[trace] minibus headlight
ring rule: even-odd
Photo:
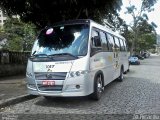
[[[72,71],[69,73],[69,77],[75,77],[83,75],[88,73],[88,71],[86,70],[82,70],[84,71]]]
[[[82,72],[79,71],[75,72],[75,74],[76,76],[80,76],[82,74],[80,73]]]

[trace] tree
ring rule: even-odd
[[[136,47],[137,51],[145,50],[143,51],[148,50],[154,47],[153,46],[155,43],[156,45],[156,38],[155,34],[151,33],[153,34],[143,34],[139,39],[139,41],[137,45],[139,46]]]
[[[7,40],[7,44],[3,46],[3,49],[7,49],[13,51],[30,51],[32,46],[35,39],[36,29],[35,31],[35,26],[33,24],[29,23],[23,23],[20,19],[14,18],[9,18],[4,25],[3,32],[3,34]]]
[[[133,38],[131,44],[130,53],[133,54],[133,50],[135,50],[135,44],[138,39],[140,37],[139,35],[140,31],[139,27],[140,28],[145,27],[146,30],[146,26],[143,26],[143,25],[140,27],[140,23],[145,23],[143,22],[148,20],[147,12],[149,12],[153,11],[152,5],[153,6],[156,2],[158,0],[142,0],[140,10],[136,10],[138,9],[133,5],[131,5],[131,0],[130,2],[130,6],[128,7],[127,8],[126,14],[128,14],[132,16],[133,20],[132,24],[128,25],[133,32]],[[155,25],[154,26],[155,28]]]
[[[137,27],[138,31],[139,29],[138,36],[139,36],[137,40],[135,42],[135,50],[138,51],[143,50],[147,50],[151,48],[156,42],[156,33],[155,28],[156,26],[152,24],[149,24],[147,20],[144,20],[140,22],[139,23]]]
[[[98,22],[102,22],[101,21],[105,16],[107,14],[113,14],[117,13],[117,10],[120,10],[120,6],[122,5],[122,1],[120,0],[73,0],[1,0],[0,5],[4,10],[6,10],[9,15],[18,14],[22,20],[27,21],[27,22],[30,21],[39,27],[43,27],[47,25],[47,24],[51,24],[55,22],[72,19],[92,19]]]
[[[0,30],[0,41],[6,38],[5,33],[4,35],[4,31],[1,27]]]
[[[126,24],[124,20],[119,16],[120,15],[116,13],[114,14],[110,14],[106,15],[105,19],[104,20],[104,25],[106,25],[110,27],[113,31],[119,31],[121,34],[121,32],[124,28]]]
[[[144,20],[140,22],[139,23],[137,27],[137,28],[139,32],[138,31],[137,36],[138,36],[135,42],[134,51],[134,52],[138,53],[143,50],[144,51],[145,51],[153,47],[153,46],[156,42],[156,32],[154,26],[150,24],[145,20]],[[123,34],[122,35],[126,38],[128,45],[129,49],[130,48],[132,47],[132,43],[134,39],[134,31],[130,29],[129,30],[127,26],[126,25],[126,29],[125,29]]]

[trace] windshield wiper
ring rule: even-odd
[[[50,57],[46,54],[36,54],[37,51],[36,50],[32,53],[31,57],[40,57],[38,56],[46,57]]]
[[[79,57],[69,53],[60,53],[58,54],[53,54],[48,56],[59,56],[68,55],[77,59]]]
[[[50,57],[46,54],[32,54],[31,58],[32,57],[42,57],[40,56],[45,57]]]
[[[34,54],[33,56],[33,53],[31,57],[30,55],[30,59],[34,61],[43,61],[41,60],[50,61],[55,59],[51,58],[53,57],[46,54]]]
[[[50,58],[52,57],[46,54],[33,54],[29,57],[32,58]]]
[[[37,51],[35,50],[32,54],[31,56],[34,56]]]

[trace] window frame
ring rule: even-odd
[[[120,38],[119,39],[120,47],[120,51],[125,51],[124,42],[123,43],[124,40]]]
[[[123,40],[124,50],[125,51],[127,51],[127,45],[125,40]]]
[[[109,52],[108,41],[109,43],[107,36],[106,37],[106,32],[102,30],[100,30],[100,35],[102,46],[102,48],[104,52]],[[102,34],[104,35],[103,38],[104,36],[105,40],[102,40]],[[106,47],[104,47],[103,43],[106,42],[105,43]],[[105,42],[103,42],[103,41],[104,41]]]
[[[109,44],[108,43],[109,51],[112,52],[114,51],[115,42],[114,44],[114,35],[113,35],[110,33],[106,32],[107,39]],[[113,41],[111,43],[110,39],[111,37]],[[112,43],[112,47],[111,45]],[[109,39],[109,37],[110,37],[110,38]]]
[[[90,46],[91,52],[90,50],[90,55],[91,57],[95,54],[99,52],[102,52],[103,51],[101,38],[100,37],[100,30],[98,28],[94,27],[92,27],[91,30],[91,36],[90,40],[91,38]],[[99,47],[93,46],[92,39],[92,31],[96,31],[97,32],[100,39],[101,45],[101,47]]]
[[[119,42],[119,38],[118,37],[114,35],[114,40],[115,44],[114,48],[120,51],[120,47],[121,47]],[[117,43],[118,43],[118,44],[117,45]]]

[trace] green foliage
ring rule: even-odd
[[[153,46],[155,43],[156,45],[156,38],[155,34],[144,34],[141,36],[142,37],[138,39],[138,42],[137,47],[138,51],[143,50],[148,50],[154,47]]]
[[[1,40],[5,39],[6,35],[5,37],[4,31],[1,27],[0,29],[0,40]]]
[[[122,37],[123,35],[126,39],[128,47],[130,50],[134,36],[133,31],[126,29],[125,29],[122,34]]]
[[[36,34],[35,30],[35,26],[33,24],[29,23],[24,23],[20,20],[16,18],[9,18],[4,25],[3,32],[4,30],[3,34],[7,40],[7,44],[2,48],[7,49],[13,51],[30,51],[32,46],[35,39],[35,34]]]
[[[137,28],[139,32],[137,33],[140,37],[142,34],[154,33],[155,31],[155,27],[151,24],[149,24],[147,20],[144,20],[140,22],[139,23],[137,27]]]
[[[20,18],[25,21],[30,21],[39,27],[43,27],[47,25],[48,24],[52,24],[56,22],[73,19],[92,19],[99,22],[104,18],[106,14],[113,14],[117,13],[117,10],[120,10],[120,6],[122,5],[122,0],[75,0],[46,0],[48,1],[42,0],[1,0],[0,5],[1,6],[6,10],[8,14],[12,14],[10,15],[16,14],[20,15]]]
[[[156,33],[154,27],[146,21],[142,21],[137,27],[138,30],[139,28],[139,33],[138,31],[137,36],[138,36],[135,42],[134,52],[138,53],[139,52],[143,50],[148,50],[154,47],[153,46],[155,43],[156,45]],[[132,43],[134,39],[135,34],[134,31],[130,30],[126,31],[128,32],[124,32],[126,33],[122,35],[127,39],[129,49],[130,48],[132,47]]]
[[[148,18],[147,13],[153,11],[154,9],[152,8],[153,6],[157,1],[158,0],[142,0],[142,3],[140,8],[138,11],[137,8],[133,5],[131,5],[131,0],[130,2],[130,6],[126,8],[128,10],[124,13],[131,15],[133,19],[132,24],[126,26],[128,27],[124,30],[124,31],[123,35],[128,38],[127,39],[129,44],[131,54],[133,54],[133,50],[134,52],[138,52],[142,50],[146,50],[153,46],[156,40],[156,34],[155,27],[157,27],[155,23],[152,22],[150,25],[148,22]]]
[[[138,30],[139,28],[138,36],[139,36],[136,42],[136,44],[138,44],[136,47],[137,51],[143,50],[147,50],[153,47],[153,46],[156,42],[156,38],[155,25],[154,27],[151,23],[150,25],[145,19],[144,21],[140,22],[137,28]]]
[[[126,7],[127,11],[125,13],[131,14],[136,10],[137,10],[135,6],[134,5],[130,5],[132,6]]]

